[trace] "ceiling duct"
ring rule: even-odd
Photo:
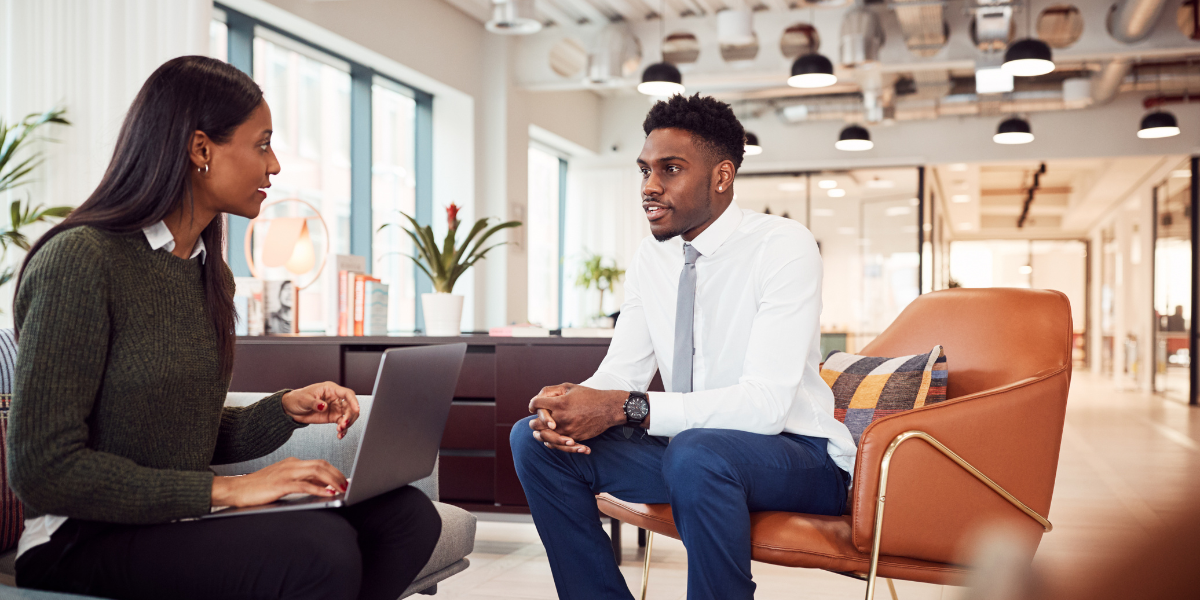
[[[1158,21],[1165,4],[1164,0],[1120,0],[1111,9],[1108,19],[1108,27],[1110,35],[1115,39],[1126,44],[1131,44],[1144,40],[1150,33]]]
[[[995,2],[982,2],[975,10],[973,25],[974,41],[979,49],[986,52],[1001,52],[1006,49],[1012,34],[1012,5]]]
[[[899,22],[907,48],[915,55],[921,57],[930,57],[937,53],[947,42],[949,29],[944,17],[944,3],[927,0],[894,0],[891,4]]]
[[[878,61],[879,52],[885,40],[884,33],[878,17],[872,12],[860,4],[853,9],[847,12],[842,22],[840,34],[840,60],[842,65],[851,67]]]
[[[1130,71],[1131,63],[1128,58],[1119,58],[1109,61],[1092,79],[1091,88],[1092,104],[1098,106],[1110,102],[1117,94],[1124,80]]]
[[[750,60],[755,58],[759,49],[758,39],[753,29],[753,12],[749,10],[737,10],[725,9],[716,14],[717,38],[721,55],[725,61]]]
[[[593,84],[601,85],[620,82],[627,79],[637,72],[642,58],[640,43],[627,26],[620,24],[613,24],[604,28],[597,36],[588,55],[587,81]]]

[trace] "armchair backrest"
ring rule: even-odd
[[[882,459],[889,445],[904,431],[922,431],[934,437],[1040,515],[1049,517],[1071,375],[1072,322],[1069,302],[1060,291],[992,288],[946,290],[923,295],[911,303],[888,329],[858,353],[873,356],[897,356],[926,352],[939,343],[945,350],[949,374],[947,401],[878,419],[864,431],[859,446],[853,505],[854,542],[861,551],[870,552]],[[961,564],[972,538],[986,527],[1006,529],[1031,558],[1043,534],[1043,527],[923,441],[912,441],[897,449],[891,463],[881,547],[885,555]]]
[[[869,356],[900,356],[927,352],[935,345],[942,345],[946,354],[949,374],[947,400],[1048,373],[1070,365],[1072,356],[1072,327],[1070,305],[1065,295],[1057,291],[1008,288],[959,288],[924,294],[912,302],[883,333],[858,353]]]

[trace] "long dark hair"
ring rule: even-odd
[[[32,247],[23,261],[21,271],[47,241],[60,232],[85,225],[116,234],[135,233],[163,219],[184,201],[194,211],[189,150],[194,131],[202,131],[217,144],[226,143],[237,127],[244,123],[263,100],[263,92],[248,75],[222,61],[202,56],[184,56],[167,61],[148,78],[130,107],[120,131],[111,161],[97,189],[62,221],[46,232]],[[200,235],[207,249],[203,270],[206,302],[217,336],[222,376],[231,374],[235,344],[235,315],[233,295],[225,274],[227,267],[222,253],[226,235],[224,217],[218,214]]]

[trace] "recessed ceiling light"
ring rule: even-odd
[[[838,187],[837,181],[828,179],[826,180],[820,180],[817,185],[822,189],[832,189]]]
[[[1181,170],[1175,170],[1171,172],[1170,177],[1175,178],[1191,178],[1191,171],[1186,169]]]
[[[831,217],[835,215],[835,211],[833,209],[825,208],[814,208],[811,212],[812,216],[825,217]]]
[[[971,200],[971,196],[966,194],[956,194],[951,197],[952,202],[957,203],[969,203]]]
[[[968,170],[968,165],[964,163],[954,163],[949,166],[949,170],[956,172],[964,172]]]
[[[958,224],[958,229],[963,231],[972,230],[974,227],[972,223],[967,222],[963,222]]]
[[[839,227],[837,230],[838,233],[844,235],[853,235],[857,232],[854,227]]]
[[[895,187],[895,181],[877,178],[873,178],[866,182],[866,187],[874,189],[889,189]]]
[[[901,216],[908,215],[912,213],[911,207],[901,206],[896,206],[894,207],[889,207],[885,210],[886,216]]]
[[[827,191],[828,196],[834,198],[840,198],[846,196],[846,190],[838,188],[834,188],[836,189],[831,189]]]
[[[921,202],[920,199],[914,197],[909,199],[909,204],[912,206],[919,206]]]
[[[793,181],[786,181],[779,184],[777,188],[781,191],[790,192],[798,192],[805,191],[806,187],[803,182]]]
[[[1031,266],[1027,265],[1019,266],[1019,273],[1025,275],[1031,274],[1033,270]]]

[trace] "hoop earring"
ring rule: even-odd
[[[198,168],[197,171],[203,174],[208,174],[209,170],[209,166],[207,163],[204,165],[202,170]]]

